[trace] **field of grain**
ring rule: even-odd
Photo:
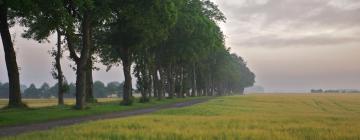
[[[25,99],[22,101],[30,107],[33,108],[43,107],[56,106],[58,102],[57,99]],[[98,102],[105,102],[120,101],[120,98],[100,98],[99,97]],[[6,99],[0,99],[0,108],[4,107],[8,104],[8,100]],[[66,105],[74,105],[75,103],[75,99],[66,99],[64,100]]]
[[[82,140],[95,139],[133,139],[140,140],[144,139],[159,140],[167,140],[171,139],[182,140],[192,139],[197,140],[210,140],[208,139],[221,140],[235,139],[242,140],[348,140],[360,140],[360,94],[280,94],[262,95],[258,95],[237,96],[229,97],[220,97],[205,103],[185,108],[166,110],[152,114],[143,116],[129,118],[100,121],[65,127],[43,132],[38,132],[7,138],[5,139],[17,139],[21,140],[26,139],[36,140],[41,139],[47,140],[66,139]]]

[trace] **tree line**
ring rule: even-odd
[[[230,49],[225,46],[225,37],[218,24],[226,21],[224,14],[218,9],[217,5],[208,0],[53,0],[49,1],[43,0],[0,0],[0,29],[2,37],[9,80],[9,107],[19,107],[23,106],[21,99],[19,73],[14,49],[9,29],[15,22],[27,28],[22,37],[36,40],[40,42],[48,41],[49,36],[56,34],[58,42],[51,53],[54,59],[52,76],[58,81],[58,95],[59,105],[64,104],[63,98],[66,89],[64,85],[65,81],[60,61],[63,56],[63,51],[68,51],[70,54],[69,58],[77,64],[73,67],[76,72],[75,96],[77,109],[84,109],[87,103],[96,102],[94,97],[92,71],[97,68],[92,65],[96,62],[101,62],[109,68],[122,64],[125,80],[123,86],[123,98],[121,105],[131,105],[133,101],[132,71],[137,80],[136,88],[141,94],[141,102],[148,102],[152,96],[158,99],[180,97],[203,96],[217,96],[242,93],[245,88],[253,85],[255,76],[247,66],[246,62],[238,55],[230,53]]]
[[[28,88],[26,85],[20,85],[21,95],[24,98],[36,99],[43,98],[54,98],[58,97],[58,84],[55,84],[52,86],[45,82],[40,87],[36,87],[36,85],[34,84],[30,84]],[[116,82],[116,81],[105,84],[103,82],[99,81],[95,81],[93,84],[93,94],[95,98],[121,97],[122,95],[122,91],[123,83]],[[64,86],[64,98],[75,98],[76,86],[73,82],[69,84],[65,83]],[[9,94],[9,83],[1,83],[0,81],[0,98],[8,98]]]

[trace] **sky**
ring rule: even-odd
[[[304,92],[314,88],[335,89],[360,89],[360,13],[360,0],[213,0],[224,13],[227,18],[226,23],[221,23],[220,25],[226,36],[226,46],[231,47],[231,51],[244,57],[250,68],[256,75],[256,84],[264,87],[267,92]],[[53,84],[57,81],[52,79],[50,72],[53,59],[49,55],[48,51],[55,47],[54,37],[49,38],[50,42],[41,44],[35,41],[23,39],[20,36],[24,28],[18,27],[13,27],[10,32],[15,33],[15,45],[19,64],[21,69],[20,72],[21,83],[28,85],[33,82],[39,87],[44,81]],[[104,66],[97,64],[102,70],[94,72],[94,79],[106,82],[115,81],[122,81],[124,78],[120,67],[114,68],[107,73]],[[65,53],[63,60],[63,66],[65,70],[65,74],[68,81],[74,81],[76,75],[69,65],[72,64]],[[3,53],[3,49],[0,49],[0,81],[7,81],[6,71]]]

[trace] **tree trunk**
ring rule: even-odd
[[[76,104],[75,108],[78,109],[84,109],[86,106],[85,95],[86,97],[86,80],[87,70],[89,66],[88,61],[90,59],[91,43],[91,22],[90,11],[86,11],[83,18],[82,25],[83,46],[81,50],[81,56],[79,61],[77,64],[77,70],[76,75],[77,73],[76,84]]]
[[[154,97],[158,97],[159,95],[159,89],[158,84],[159,86],[158,81],[159,81],[158,78],[157,72],[157,68],[154,68],[153,73],[153,80],[152,78],[153,82],[153,87]]]
[[[88,62],[89,67],[86,72],[86,102],[89,103],[95,103],[96,101],[96,100],[93,94],[93,82],[92,67],[92,63],[91,56]]]
[[[179,85],[180,83],[179,87],[179,91],[178,95],[179,93],[179,97],[184,97],[184,89],[183,91],[184,87],[183,89],[184,85],[184,70],[182,66],[180,68],[180,74]]]
[[[121,104],[124,105],[131,105],[132,103],[132,98],[131,100],[132,92],[132,86],[131,69],[131,65],[130,52],[128,48],[124,48],[124,53],[122,57],[123,70],[125,79],[125,81],[123,89],[123,100]]]
[[[146,83],[147,85],[147,90],[148,98],[151,98],[151,93],[153,89],[152,88],[152,83],[153,85],[151,77],[151,73],[150,69],[147,69],[146,71],[146,75],[148,78]]]
[[[175,86],[173,74],[173,68],[171,63],[168,68],[168,73],[167,77],[168,75],[169,90],[169,95],[168,95],[170,99],[174,97],[174,91],[175,87],[174,89]]]
[[[159,88],[159,92],[158,99],[161,100],[165,95],[166,88],[165,83],[165,75],[163,69],[162,70],[161,66],[159,66],[159,77],[160,75],[159,80],[158,86]]]
[[[240,87],[239,91],[241,95],[244,95],[244,87]]]
[[[16,58],[16,56],[11,37],[9,30],[9,26],[7,21],[8,13],[8,9],[4,3],[0,5],[0,29],[3,46],[5,55],[5,59],[7,68],[9,83],[9,100],[8,107],[23,107],[24,105],[22,102],[21,98],[20,87],[19,73]]]
[[[185,71],[184,74],[184,78],[183,91],[185,92],[186,96],[186,97],[190,97],[191,95],[190,90],[192,78],[191,77],[192,73],[191,75],[192,71],[191,73],[192,70],[190,70],[190,73],[186,72],[186,77],[185,75]]]
[[[212,73],[211,71],[209,78],[209,83],[210,87],[209,85],[210,91],[210,95],[213,96],[214,96],[214,92],[215,88],[214,90],[213,77]]]
[[[140,100],[140,102],[145,103],[145,102],[149,102],[150,100],[149,101],[149,96],[151,93],[151,87],[150,83],[151,85],[150,79],[151,81],[147,67],[147,66],[144,62],[143,67],[141,71],[143,72],[141,72],[143,77],[142,86],[141,92],[142,96]]]
[[[192,70],[192,87],[191,96],[194,97],[197,95],[197,91],[196,78],[196,72],[195,63],[193,63]]]
[[[55,58],[55,65],[57,72],[57,77],[56,77],[58,81],[58,105],[64,105],[64,87],[63,82],[64,84],[64,78],[61,66],[61,59],[62,55],[61,46],[61,34],[59,30],[57,30],[57,52]]]

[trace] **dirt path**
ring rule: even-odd
[[[51,121],[39,123],[29,124],[23,125],[19,125],[4,127],[0,127],[0,137],[8,136],[12,136],[24,133],[35,131],[49,130],[50,129],[62,126],[67,126],[86,122],[100,120],[116,118],[121,118],[133,116],[146,114],[165,109],[175,108],[179,108],[189,106],[207,101],[209,100],[207,99],[197,99],[193,100],[179,103],[176,103],[147,108],[143,109],[139,109],[126,111],[116,112],[104,114],[88,116],[73,118],[58,120]]]

